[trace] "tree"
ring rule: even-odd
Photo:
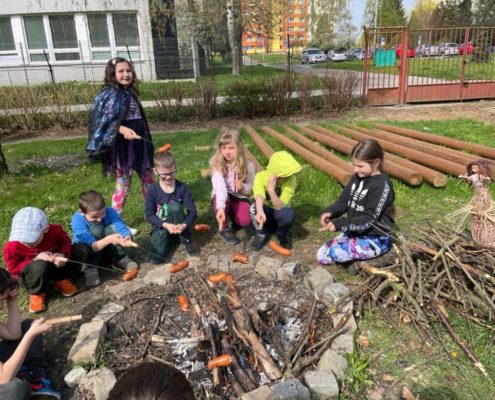
[[[313,44],[323,47],[334,46],[335,44],[335,32],[339,14],[343,10],[347,10],[347,0],[313,0],[311,3],[310,11],[308,16],[311,21],[311,36]]]
[[[1,144],[0,145],[0,179],[8,173],[8,167],[6,159],[3,152]]]
[[[411,28],[425,30],[433,28],[437,28],[441,27],[443,19],[443,13],[439,5],[439,0],[417,0],[416,4],[412,12],[410,23]],[[428,42],[432,42],[429,39]]]
[[[402,4],[402,0],[382,0],[380,3],[378,13],[378,25],[383,27],[390,26],[404,26],[406,23],[404,8]]]

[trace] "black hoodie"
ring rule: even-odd
[[[392,209],[395,195],[392,184],[388,175],[382,173],[377,175],[361,178],[354,174],[336,202],[321,213],[331,212],[331,222],[335,225],[336,231],[340,231],[349,236],[361,236],[365,235],[380,236],[389,233],[394,223]],[[346,217],[341,216],[347,213]]]

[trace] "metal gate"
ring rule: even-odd
[[[405,27],[365,29],[365,54],[363,64],[363,102],[370,106],[443,101],[459,101],[471,99],[495,98],[495,27],[446,28],[423,30],[411,30]]]

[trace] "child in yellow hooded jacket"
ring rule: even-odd
[[[288,249],[292,249],[292,242],[289,235],[289,231],[295,219],[295,210],[289,206],[291,200],[296,190],[296,179],[295,174],[299,172],[302,168],[300,164],[286,151],[276,152],[271,156],[266,170],[258,172],[255,177],[253,187],[253,195],[256,202],[251,205],[250,211],[253,224],[257,231],[251,246],[254,250],[259,250],[268,242],[270,233],[275,232],[281,246]]]

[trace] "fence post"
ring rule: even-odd
[[[194,79],[197,79],[200,74],[199,71],[199,67],[198,63],[199,61],[197,44],[193,37],[191,40],[192,58]]]
[[[81,60],[81,63],[83,71],[84,81],[87,82],[86,70],[85,67],[84,56],[82,50],[82,44],[80,40],[78,41],[79,47],[79,52]]]
[[[368,77],[369,73],[368,70],[371,57],[369,57],[369,45],[368,41],[370,32],[370,28],[363,26],[364,34],[365,45],[364,52],[364,56],[362,72],[362,102],[365,106],[367,99],[367,91]],[[376,36],[376,30],[375,33]]]
[[[468,82],[464,82],[465,75],[465,71],[467,59],[467,45],[469,38],[469,32],[470,28],[465,28],[464,40],[463,47],[463,51],[461,67],[460,74],[460,92],[459,97],[461,101],[463,100],[463,96],[464,88],[468,86]]]
[[[406,97],[407,83],[408,76],[407,73],[408,56],[409,42],[409,30],[406,26],[402,33],[402,51],[400,68],[399,81],[399,104],[401,105],[405,104]]]
[[[26,81],[26,84],[30,85],[27,72],[25,56],[23,47],[23,43],[21,42],[19,42],[20,50],[21,50],[20,52],[22,56],[22,61],[24,73]]]

